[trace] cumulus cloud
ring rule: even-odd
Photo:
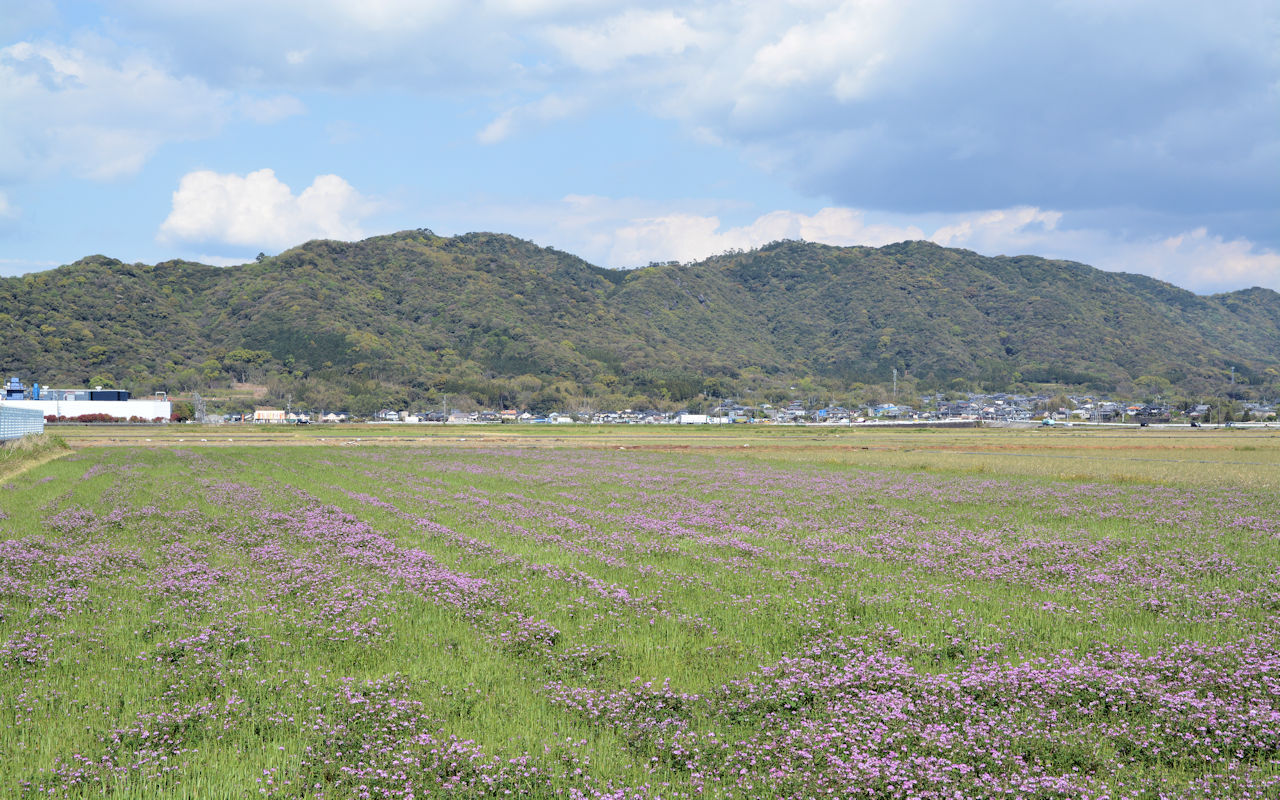
[[[375,204],[358,193],[347,181],[336,175],[321,175],[297,195],[269,169],[262,169],[243,176],[205,171],[191,172],[184,176],[173,196],[172,210],[160,228],[159,237],[162,241],[210,243],[279,249],[317,238],[352,240],[364,237],[361,221],[375,211]]]
[[[688,21],[671,10],[650,10],[630,9],[615,17],[588,26],[551,26],[544,35],[571,63],[589,71],[605,71],[631,58],[650,56],[670,56],[680,54],[705,38],[691,27]]]
[[[24,41],[0,52],[0,182],[54,169],[100,179],[131,173],[164,143],[208,136],[236,117],[267,123],[301,113],[307,92],[369,87],[463,100],[503,112],[476,126],[481,144],[510,140],[547,123],[626,105],[679,122],[698,142],[738,150],[751,164],[832,207],[810,214],[775,212],[747,220],[713,203],[635,203],[592,210],[600,219],[545,220],[538,231],[572,234],[557,247],[584,241],[599,261],[662,260],[745,245],[781,230],[842,243],[875,236],[877,224],[985,252],[1037,252],[1120,269],[1142,269],[1185,285],[1209,286],[1213,274],[1268,275],[1279,242],[1275,187],[1280,184],[1280,6],[1260,0],[1231,0],[1169,9],[1157,0],[1123,3],[1028,3],[1008,0],[793,0],[784,3],[731,0],[642,4],[627,0],[285,0],[264,5],[254,0],[119,0],[112,5],[110,31],[139,50],[124,56],[108,42],[78,37],[75,46]],[[1087,226],[1077,224],[1086,211],[1112,208],[1178,223],[1137,234],[1121,217]]]
[[[688,214],[678,214],[634,220],[614,230],[610,257],[610,263],[629,265],[668,260],[693,261],[726,251],[752,249],[769,242],[784,239],[798,239],[836,245],[881,245],[904,240],[923,238],[923,232],[915,226],[899,227],[882,224],[868,225],[861,211],[845,208],[824,208],[812,215],[788,211],[770,212],[745,225],[723,228],[719,217]]]
[[[471,207],[451,204],[433,216],[455,230],[475,230],[477,220],[498,221],[497,229],[516,233],[545,245],[565,249],[598,264],[611,267],[638,267],[653,261],[694,261],[731,250],[750,249],[781,239],[799,239],[836,245],[878,245],[926,237],[925,229],[907,220],[874,219],[861,209],[828,207],[809,213],[781,209],[743,219],[739,224],[726,224],[725,217],[741,218],[744,210],[740,204],[722,201],[694,200],[663,202],[633,198],[614,198],[595,195],[567,195],[557,204],[483,204]]]
[[[819,84],[837,100],[846,101],[857,99],[873,84],[877,71],[901,55],[898,51],[905,43],[896,31],[912,14],[907,4],[874,0],[872,2],[842,3],[821,18],[808,21],[798,20],[773,41],[764,41],[754,53],[746,70],[746,83],[758,90],[783,90],[793,87]],[[936,20],[914,18],[910,20],[918,35],[936,28]]]
[[[215,85],[301,88],[393,85],[435,95],[475,90],[525,98],[482,130],[481,141],[497,141],[529,127],[566,95],[609,106],[623,99],[682,122],[703,140],[738,147],[801,190],[849,206],[915,213],[1029,205],[1055,208],[1144,207],[1191,215],[1274,207],[1274,186],[1280,183],[1280,55],[1275,43],[1280,11],[1274,3],[1234,0],[1183,7],[1172,13],[1156,0],[1122,4],[1028,3],[1005,0],[808,0],[788,3],[715,0],[676,5],[548,0],[419,3],[414,0],[284,0],[264,6],[254,0],[124,0],[118,23],[159,48],[184,41],[169,57]]]
[[[927,238],[941,245],[971,249],[987,255],[1029,254],[1076,261],[1107,270],[1137,273],[1151,276],[1199,292],[1223,291],[1249,285],[1280,287],[1280,254],[1243,238],[1228,239],[1201,226],[1169,236],[1151,235],[1130,235],[1096,227],[1063,226],[1062,222],[1071,216],[1062,212],[1026,206],[955,215],[934,230]]]
[[[1034,207],[1024,206],[986,211],[971,215],[965,215],[936,229],[929,239],[944,246],[965,248],[986,251],[997,250],[1002,253],[1025,253],[1054,233],[1063,215],[1056,211],[1047,211]]]
[[[1280,253],[1259,248],[1253,243],[1243,239],[1225,240],[1222,236],[1211,234],[1204,226],[1193,230],[1157,240],[1147,246],[1127,247],[1129,270],[1162,278],[1169,281],[1206,290],[1221,291],[1246,286],[1280,287]]]
[[[907,3],[836,3],[809,19],[790,19],[775,36],[759,40],[742,71],[739,60],[719,61],[664,103],[665,111],[751,150],[759,164],[792,178],[800,189],[850,204],[910,212],[1000,207],[1016,202],[1066,208],[1131,205],[1194,213],[1275,203],[1272,188],[1280,178],[1280,95],[1280,59],[1274,46],[1275,16],[1248,2],[1170,16],[1138,3],[1101,12],[1094,6],[1003,3],[989,0],[963,4],[919,0]]]
[[[229,95],[199,80],[174,76],[144,56],[91,52],[85,49],[40,42],[22,42],[0,49],[0,161],[0,179],[17,180],[64,169],[80,177],[107,179],[136,172],[150,155],[164,142],[202,138],[217,129],[230,116]]]

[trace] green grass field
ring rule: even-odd
[[[239,444],[281,446],[312,444],[328,446],[409,445],[537,447],[626,448],[646,450],[701,451],[717,454],[742,449],[734,456],[769,461],[988,474],[1068,480],[1133,482],[1185,487],[1242,486],[1280,491],[1280,429],[1099,428],[1045,429],[923,428],[910,429],[741,426],[550,426],[546,425],[416,426],[399,425],[225,426],[170,425],[159,427],[57,426],[49,430],[75,446],[223,446]]]
[[[53,460],[32,459],[0,478],[0,779],[10,795],[143,797],[542,797],[1270,797],[1280,791],[1280,546],[1280,436],[1263,431],[689,430],[327,427],[277,429],[173,427],[59,429],[73,451]]]

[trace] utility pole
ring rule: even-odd
[[[896,402],[897,392],[897,387],[898,371],[895,366],[893,369],[893,397]]]

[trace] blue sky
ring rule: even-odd
[[[1083,0],[692,0],[676,4],[573,0],[118,0],[114,1],[0,0],[0,275],[43,270],[96,252],[147,264],[177,258],[232,265],[318,237],[350,239],[421,226],[445,235],[481,230],[511,233],[614,268],[701,257],[784,238],[870,246],[921,238],[990,255],[1029,253],[1150,275],[1202,293],[1260,285],[1280,290],[1280,6],[1272,0],[1204,3]]]

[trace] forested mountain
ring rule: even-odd
[[[221,268],[175,261],[149,266],[94,256],[47,272],[0,280],[0,370],[48,385],[115,384],[138,392],[206,390],[238,380],[256,381],[311,406],[362,408],[432,401],[443,393],[491,406],[575,402],[617,406],[731,395],[801,382],[838,395],[888,380],[893,368],[916,389],[1002,389],[1044,381],[1126,393],[1135,382],[1193,393],[1221,392],[1234,366],[1236,386],[1274,394],[1280,377],[1280,293],[1257,288],[1205,297],[1144,276],[1104,272],[1079,264],[1025,256],[992,258],[919,241],[878,248],[836,247],[790,241],[685,265],[670,263],[626,272],[596,267],[572,255],[499,234],[472,234],[447,239],[418,229],[356,242],[315,241],[243,266]]]

